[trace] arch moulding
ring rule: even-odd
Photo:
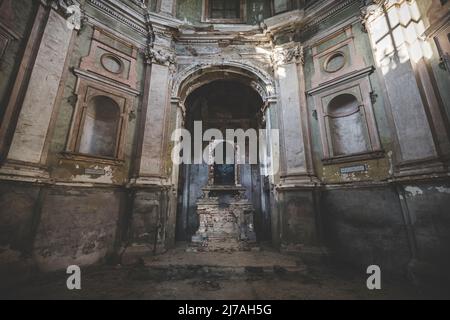
[[[265,104],[276,101],[277,93],[276,84],[272,76],[265,71],[253,65],[236,61],[229,61],[218,63],[199,63],[192,66],[188,67],[177,74],[174,79],[172,88],[171,97],[173,102],[177,101],[183,105],[188,95],[198,88],[206,84],[216,80],[222,80],[227,79],[239,81],[251,86],[261,97]]]

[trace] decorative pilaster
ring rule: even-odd
[[[427,64],[433,53],[430,47],[430,43],[426,43],[419,31],[424,20],[420,15],[420,9],[415,0],[407,1],[389,0],[391,1],[373,1],[362,9],[362,22],[370,37],[378,70],[385,83],[385,92],[389,101],[391,116],[391,124],[397,136],[396,165],[396,174],[401,176],[437,172],[445,170],[442,162],[448,161],[450,150],[450,145],[438,92],[437,93]]]
[[[171,104],[169,100],[169,88],[171,77],[175,67],[176,57],[169,49],[158,45],[157,35],[153,29],[152,25],[148,21],[148,35],[147,46],[144,52],[144,56],[146,65],[146,85],[144,89],[144,94],[142,119],[143,124],[139,134],[142,134],[140,148],[138,151],[137,178],[136,182],[143,184],[152,184],[159,185],[164,184],[165,177],[164,168],[164,163],[167,141],[170,137],[167,136],[167,118],[170,112]]]
[[[280,183],[276,186],[274,194],[277,205],[272,211],[272,228],[273,240],[282,250],[291,251],[300,251],[304,254],[308,252],[319,252],[316,228],[318,222],[313,200],[314,196],[314,188],[318,181],[314,174],[306,98],[306,93],[304,75],[304,49],[300,44],[292,42],[288,45],[276,49],[274,58],[275,66],[275,73],[278,79],[281,103],[279,107],[281,147],[282,153]],[[295,232],[291,221],[300,221],[301,227],[296,227]]]
[[[360,18],[363,29],[364,32],[368,32],[367,27],[368,22],[371,18],[373,16],[379,15],[383,13],[383,7],[387,0],[364,0],[362,1],[366,4],[361,8],[361,13]]]
[[[83,17],[79,2],[74,0],[41,0],[42,3],[48,5],[63,16],[67,20],[66,24],[69,29],[80,30],[82,25]]]
[[[313,171],[311,153],[311,146],[308,120],[307,115],[304,76],[303,72],[304,58],[303,47],[297,43],[290,43],[289,45],[276,49],[273,59],[280,88],[281,106],[280,116],[281,120],[280,126],[283,155],[282,160],[282,168],[281,179],[282,184],[293,185],[301,184],[299,185],[310,184],[313,180]]]
[[[168,61],[167,55],[163,54],[161,50],[155,51],[159,55],[152,58],[151,76],[149,85],[144,94],[148,96],[147,109],[147,114],[143,116],[145,120],[145,126],[143,134],[142,154],[140,160],[139,177],[144,177],[153,178],[157,180],[162,179],[164,175],[163,170],[163,160],[165,155],[164,150],[165,139],[167,138],[165,134],[166,122],[170,105],[168,99],[169,94],[170,64]]]
[[[31,64],[31,74],[25,92],[17,124],[7,156],[6,162],[16,162],[33,167],[39,167],[45,164],[45,150],[44,146],[48,135],[50,123],[54,111],[60,84],[62,79],[66,61],[70,48],[70,44],[74,30],[78,30],[81,26],[82,18],[81,10],[78,2],[69,0],[47,1],[41,0],[40,12],[47,12],[47,20],[38,14],[37,19],[43,19],[44,23],[43,33],[37,51],[35,60]],[[14,169],[3,167],[1,171],[11,174],[27,175],[26,170],[14,173]],[[42,175],[38,171],[31,170],[29,175],[36,176]],[[16,97],[12,97],[10,101],[16,101]],[[26,52],[25,57],[32,53]],[[18,106],[7,106],[13,108]],[[37,34],[35,39],[39,39]]]

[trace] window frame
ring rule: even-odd
[[[203,5],[202,14],[202,22],[212,23],[229,24],[240,24],[245,23],[246,19],[246,0],[239,0],[240,4],[240,17],[238,18],[214,18],[210,17],[210,1],[212,0],[203,0],[203,2],[202,7]]]

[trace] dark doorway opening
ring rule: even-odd
[[[235,80],[216,80],[194,90],[187,98],[185,102],[186,110],[185,129],[189,130],[194,140],[194,121],[201,121],[203,132],[209,129],[219,129],[225,138],[226,129],[241,129],[245,131],[249,129],[263,129],[260,113],[263,102],[259,94],[246,83]],[[177,241],[189,241],[198,229],[199,225],[195,202],[203,195],[202,189],[208,184],[208,174],[209,166],[204,163],[200,164],[181,165],[180,171],[176,234]],[[239,182],[245,189],[245,195],[252,203],[255,209],[254,225],[258,241],[267,241],[271,239],[270,214],[268,206],[261,203],[268,203],[268,195],[264,188],[264,178],[261,174],[260,164],[239,165]],[[224,163],[226,164],[215,164],[213,173],[215,184],[228,185],[234,184],[237,170],[234,164]],[[207,146],[209,142],[203,142],[203,149]]]

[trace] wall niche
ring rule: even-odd
[[[126,143],[126,136],[128,120],[135,99],[139,92],[136,87],[136,70],[137,48],[133,45],[115,35],[94,26],[92,40],[89,55],[81,60],[80,67],[73,70],[77,78],[76,92],[77,102],[75,107],[71,130],[66,150],[62,155],[73,160],[107,163],[121,165],[124,160],[124,147]]]
[[[329,34],[312,45],[312,54],[315,71],[312,80],[312,89],[307,92],[314,99],[322,146],[323,156],[322,160],[324,164],[356,161],[382,157],[384,156],[381,146],[374,114],[371,97],[373,92],[369,76],[375,70],[373,66],[367,66],[361,56],[357,54],[351,25],[337,32]]]

